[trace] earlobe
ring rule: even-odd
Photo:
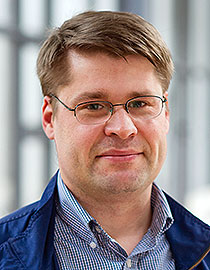
[[[53,114],[53,110],[52,106],[50,102],[50,97],[46,96],[45,96],[43,101],[42,112],[42,123],[43,129],[47,137],[51,140],[55,139],[54,138],[54,129]]]

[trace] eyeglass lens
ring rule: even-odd
[[[111,103],[104,101],[98,101],[100,102],[94,101],[96,102],[87,102],[76,106],[76,116],[79,122],[86,124],[97,124],[105,122],[110,118],[113,112],[114,107],[119,105],[112,105]],[[163,104],[163,100],[159,97],[140,97],[129,100],[125,105],[129,113],[133,118],[146,119],[157,117],[161,113]]]
[[[97,124],[102,123],[108,120],[111,115],[112,107],[110,103],[106,102],[88,102],[90,103],[81,104],[76,107],[76,116],[79,122],[86,124]]]

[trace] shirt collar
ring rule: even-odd
[[[86,236],[89,230],[90,233],[90,225],[93,223],[97,223],[95,219],[91,217],[87,211],[83,208],[75,198],[73,194],[68,189],[65,184],[64,184],[59,171],[57,185],[58,189],[58,198],[59,202],[57,204],[57,211],[60,216],[67,224],[71,225],[73,229],[79,233],[83,230]],[[151,232],[155,238],[163,233],[170,228],[173,223],[173,217],[169,205],[165,196],[161,189],[155,184],[153,184],[151,198],[151,204],[153,212],[152,222],[150,228]],[[135,214],[138,215],[138,213]]]
[[[154,183],[152,188],[151,201],[151,205],[153,212],[152,222],[150,228],[154,235],[162,234],[170,228],[174,221],[170,208],[170,207],[164,194],[162,190]]]
[[[58,200],[56,204],[56,207],[57,213],[61,218],[66,223],[71,226],[71,228],[81,236],[84,236],[84,238],[92,238],[93,235],[91,234],[90,233],[89,225],[90,221],[94,220],[89,214],[79,203],[75,198],[74,196],[64,183],[61,177],[60,171],[59,170],[57,182],[58,194]]]
[[[165,196],[161,189],[155,184],[153,184],[152,188],[151,199],[152,215],[152,219],[151,226],[133,251],[132,254],[137,254],[141,253],[146,252],[160,248],[162,244],[159,244],[164,242],[166,238],[164,233],[168,230],[173,223],[173,219],[171,211],[169,205]]]

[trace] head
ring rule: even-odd
[[[59,28],[54,30],[41,48],[37,64],[37,68],[44,95],[43,116],[43,127],[48,138],[55,141],[59,165],[64,182],[77,197],[83,194],[92,196],[95,194],[102,199],[102,193],[106,199],[108,194],[128,194],[149,188],[159,172],[166,156],[166,136],[169,125],[169,113],[164,104],[163,111],[155,118],[146,120],[142,119],[134,119],[121,105],[115,108],[112,117],[105,122],[94,125],[86,125],[77,121],[73,113],[69,111],[55,99],[50,98],[51,93],[57,96],[72,109],[79,103],[93,100],[110,102],[114,104],[124,104],[127,100],[144,95],[167,96],[167,91],[173,71],[173,65],[170,53],[156,29],[139,16],[128,13],[114,12],[85,12],[67,21]],[[55,101],[57,105],[55,110],[54,105],[51,100]]]
[[[154,66],[156,74],[162,86],[163,92],[167,91],[172,76],[173,68],[173,64],[170,53],[159,33],[152,25],[139,16],[131,13],[103,11],[103,12],[88,11],[78,15],[64,22],[62,26],[53,30],[50,36],[44,43],[40,51],[37,62],[37,71],[41,84],[44,97],[52,93],[56,95],[61,87],[69,84],[71,80],[71,67],[67,62],[67,55],[69,51],[74,50],[78,52],[93,53],[102,52],[115,57],[120,57],[126,60],[126,56],[131,55],[140,55],[146,57]]]

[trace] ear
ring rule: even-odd
[[[168,92],[165,92],[164,95],[167,100],[165,104],[165,117],[167,124],[166,131],[168,134],[169,129],[170,115],[169,107],[168,96]]]
[[[43,100],[42,113],[42,123],[43,129],[47,137],[51,140],[55,139],[54,138],[54,129],[53,114],[53,110],[52,106],[50,102],[50,98],[49,96],[45,96]]]

